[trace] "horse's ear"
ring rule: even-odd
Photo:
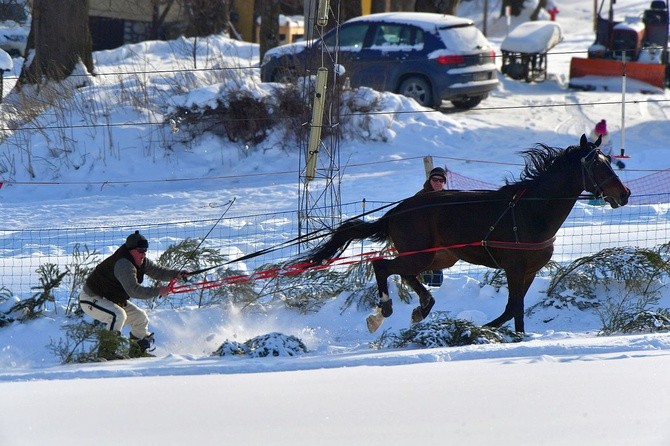
[[[601,145],[602,141],[602,135],[599,135],[598,139],[594,142],[595,147],[599,147]]]
[[[585,134],[582,134],[581,138],[580,139],[580,146],[582,149],[587,148],[587,144],[588,142],[587,138]]]

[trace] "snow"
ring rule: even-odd
[[[8,53],[1,49],[0,50],[0,71],[11,71],[13,67],[13,61],[11,57]]]
[[[559,23],[548,21],[537,21],[523,23],[510,32],[508,36],[503,41],[500,47],[500,50],[520,53],[533,54],[538,54],[545,53],[563,40],[563,32]]]
[[[156,358],[100,363],[62,365],[46,345],[63,336],[63,307],[27,323],[14,323],[0,329],[0,443],[4,445],[135,444],[241,444],[256,445],[427,444],[666,445],[670,443],[670,415],[665,396],[670,394],[670,337],[669,333],[599,336],[600,320],[592,311],[543,309],[526,317],[527,338],[521,342],[438,348],[371,349],[379,335],[366,332],[367,309],[343,308],[344,295],[330,301],[317,313],[300,314],[281,306],[242,309],[229,305],[149,310],[150,328],[157,333]],[[280,135],[271,135],[262,147],[247,147],[210,134],[181,145],[174,140],[184,133],[175,122],[175,133],[154,124],[178,106],[213,104],[230,81],[259,95],[272,93],[272,86],[258,81],[258,47],[218,37],[199,39],[197,67],[236,67],[234,79],[193,71],[193,41],[147,42],[95,54],[97,77],[88,77],[67,117],[73,144],[57,156],[52,141],[60,141],[57,107],[49,108],[26,127],[41,127],[26,140],[8,138],[0,147],[0,167],[15,159],[15,172],[3,172],[0,205],[2,216],[3,264],[33,259],[38,265],[45,252],[29,243],[10,238],[18,228],[90,227],[100,223],[131,226],[145,222],[219,218],[226,202],[236,197],[231,213],[294,211],[298,198],[298,155]],[[560,148],[572,145],[602,119],[606,119],[615,153],[622,144],[620,90],[586,92],[567,89],[571,52],[584,52],[592,42],[590,1],[565,0],[556,2],[565,39],[549,53],[548,81],[528,84],[500,76],[500,87],[476,108],[462,113],[447,105],[440,111],[427,110],[404,97],[363,88],[352,100],[373,112],[351,116],[340,144],[343,171],[341,201],[391,202],[414,194],[424,181],[423,156],[432,155],[436,165],[445,165],[454,173],[495,185],[522,170],[519,152],[539,142]],[[668,90],[654,94],[627,92],[625,139],[627,168],[618,173],[626,183],[670,166]],[[577,203],[576,212],[581,216],[558,234],[556,259],[571,259],[568,240],[590,226],[599,229],[584,236],[600,242],[626,246],[639,230],[668,239],[668,204],[629,205],[619,211]],[[483,286],[467,275],[447,273],[442,287],[432,290],[437,300],[434,309],[481,324],[499,315],[506,302],[506,289]],[[255,358],[210,355],[226,340],[242,341],[273,332],[299,337],[309,349],[304,355]],[[412,307],[394,296],[394,313],[381,328],[395,332],[408,328]],[[119,230],[96,232],[95,247],[106,253],[122,242]],[[543,298],[549,279],[538,277],[527,294],[526,308]],[[2,105],[4,128],[21,123],[12,112],[17,99],[9,94]],[[616,6],[633,15],[648,6],[648,1],[620,0]],[[120,100],[130,93],[149,98],[151,107],[137,109]],[[150,236],[150,257],[155,259],[170,241]],[[462,13],[476,21],[481,1],[462,2]],[[637,205],[639,221],[618,221],[617,216]],[[19,72],[22,64],[16,62],[5,80],[5,89]],[[659,307],[670,307],[670,291],[663,287]],[[488,36],[497,51],[506,33]],[[31,145],[33,178],[28,171],[26,144]],[[97,132],[81,124],[90,121],[105,127]],[[127,77],[103,74],[145,72]],[[112,122],[133,123],[129,126],[105,126]],[[4,268],[3,285],[11,279]]]

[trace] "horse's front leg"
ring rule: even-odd
[[[514,317],[515,329],[517,333],[524,333],[524,299],[527,292],[535,277],[535,273],[526,275],[512,274],[508,271],[507,275],[509,295],[507,304],[503,313],[497,318],[484,325],[491,327],[499,327]]]

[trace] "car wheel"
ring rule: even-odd
[[[414,99],[423,106],[432,107],[433,105],[432,91],[430,83],[423,78],[422,77],[414,76],[403,81],[400,86],[398,93]]]
[[[463,109],[469,109],[473,108],[479,104],[484,98],[483,96],[477,96],[462,100],[452,100],[451,102],[456,108]]]

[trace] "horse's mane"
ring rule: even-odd
[[[520,152],[525,161],[525,166],[517,180],[506,180],[506,186],[525,186],[543,176],[553,166],[566,159],[568,155],[581,148],[578,146],[570,146],[565,149],[552,147],[546,145],[538,142],[535,147],[524,151]]]

